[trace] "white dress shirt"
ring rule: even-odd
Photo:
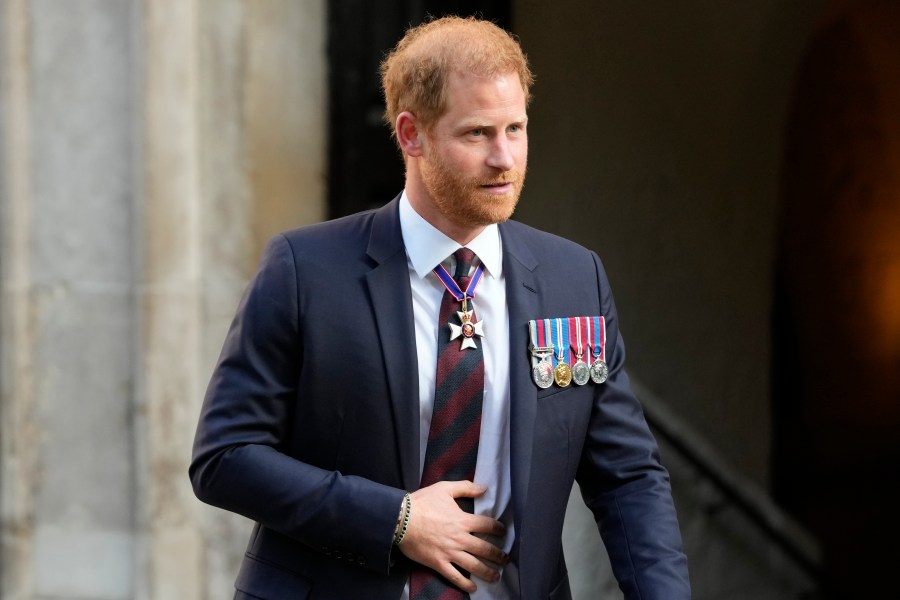
[[[490,225],[466,246],[474,252],[485,268],[473,302],[476,320],[483,323],[484,338],[476,338],[476,343],[482,345],[485,365],[485,380],[481,429],[474,482],[487,486],[485,494],[474,500],[474,513],[502,520],[507,528],[505,539],[492,541],[508,553],[512,546],[515,534],[512,515],[510,472],[510,444],[509,329],[505,282],[502,271],[502,248],[498,226]],[[404,190],[401,196],[399,210],[401,228],[408,261],[412,298],[418,366],[420,417],[420,475],[423,468],[433,408],[436,371],[439,309],[445,288],[432,270],[441,262],[452,275],[456,262],[452,256],[461,246],[427,222],[412,208]],[[518,573],[515,564],[504,567],[502,579],[495,584],[475,578],[478,591],[470,595],[471,600],[506,600],[518,597]],[[400,599],[408,600],[408,585]]]

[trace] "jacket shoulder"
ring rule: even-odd
[[[269,244],[287,244],[298,266],[308,264],[331,269],[364,265],[371,266],[388,258],[403,250],[402,235],[399,222],[398,201],[396,199],[379,208],[323,222],[286,231],[276,236]]]

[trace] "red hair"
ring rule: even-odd
[[[527,102],[530,98],[530,88],[534,79],[518,41],[510,34],[489,21],[451,16],[429,21],[414,28],[410,28],[381,64],[382,85],[386,103],[385,119],[394,131],[397,117],[401,112],[410,111],[428,130],[446,111],[446,93],[450,73],[455,71],[490,77],[513,72],[518,75]]]

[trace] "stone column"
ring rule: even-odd
[[[202,535],[196,519],[195,502],[185,477],[191,442],[191,424],[195,419],[192,399],[200,395],[201,383],[199,343],[201,327],[200,283],[202,238],[199,163],[198,118],[197,2],[192,0],[145,0],[141,5],[141,31],[143,51],[141,141],[143,164],[140,209],[137,219],[140,249],[140,280],[137,291],[140,330],[137,353],[139,357],[136,422],[138,444],[137,469],[146,476],[138,480],[139,527],[145,535],[140,572],[139,598],[200,598],[202,586]]]
[[[291,0],[199,0],[197,41],[199,48],[198,90],[199,168],[202,237],[200,286],[201,316],[199,375],[201,388],[206,384],[241,293],[255,266],[264,243],[279,230],[321,220],[325,215],[325,191],[327,111],[326,106],[325,4],[322,0],[299,2]],[[251,527],[247,520],[217,509],[203,507],[195,501],[203,522],[203,565],[207,599],[229,597]],[[201,399],[200,393],[192,397],[189,433],[192,437]]]
[[[325,1],[248,0],[0,0],[0,411],[0,594],[5,600],[228,598],[251,525],[245,519],[201,505],[193,496],[186,474],[202,395],[236,304],[266,239],[276,231],[321,219],[325,213]]]
[[[33,377],[31,365],[34,337],[28,294],[29,270],[28,249],[29,209],[32,192],[29,162],[31,142],[29,125],[31,76],[29,68],[29,13],[24,0],[5,0],[0,5],[0,139],[0,270],[0,410],[0,544],[0,597],[22,598],[32,587],[31,567],[33,550],[34,482],[27,474],[36,472]]]
[[[0,339],[2,394],[2,598],[69,598],[124,599],[133,597],[134,481],[132,438],[133,325],[131,203],[133,179],[130,4],[90,0],[68,2],[6,0],[3,4],[4,136],[2,250],[2,329]]]
[[[142,239],[140,303],[142,380],[139,390],[138,431],[142,432],[140,470],[151,475],[141,482],[141,521],[147,533],[144,569],[146,581],[138,587],[146,598],[199,597],[216,598],[229,596],[251,524],[242,518],[202,506],[194,499],[185,476],[201,397],[239,297],[266,240],[279,230],[319,220],[324,216],[325,124],[325,35],[324,2],[176,0],[143,1],[144,86]]]

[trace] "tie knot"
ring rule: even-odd
[[[457,250],[454,254],[454,256],[457,262],[454,277],[457,280],[468,275],[469,270],[475,258],[475,253],[469,249],[464,247]]]

